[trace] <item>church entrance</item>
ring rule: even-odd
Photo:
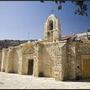
[[[86,57],[88,58],[83,58],[82,61],[82,77],[85,79],[90,79],[90,57]]]
[[[28,75],[32,75],[33,73],[33,62],[34,60],[33,59],[29,59],[28,62]]]

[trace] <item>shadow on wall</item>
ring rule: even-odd
[[[78,79],[74,80],[66,80],[63,82],[90,82],[90,79],[82,79],[76,80]]]

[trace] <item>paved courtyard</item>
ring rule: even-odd
[[[87,81],[76,81],[78,82],[70,81],[56,81],[55,79],[51,78],[44,78],[40,77],[42,78],[38,77],[40,78],[37,77],[26,75],[12,74],[8,73],[0,72],[0,89],[90,89],[90,82],[89,81],[85,82]]]

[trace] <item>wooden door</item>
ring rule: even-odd
[[[29,60],[28,61],[28,75],[32,75],[33,73],[33,59]]]
[[[82,60],[82,74],[83,78],[87,79],[90,78],[90,58],[85,58],[83,59]]]

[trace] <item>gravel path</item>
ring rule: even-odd
[[[38,77],[40,78],[36,77],[27,75],[11,74],[9,73],[0,72],[0,89],[90,89],[90,83],[88,80],[87,82],[83,81],[79,81],[75,82],[71,81],[56,81],[55,79],[51,78],[42,78]]]

